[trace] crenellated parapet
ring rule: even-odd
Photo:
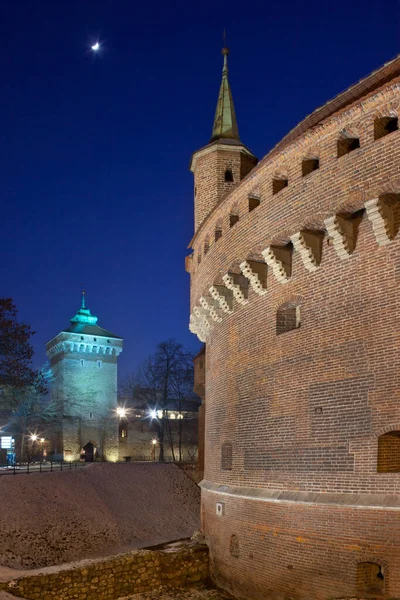
[[[96,339],[96,342],[93,342],[93,336],[89,336],[85,339],[86,336],[80,336],[75,340],[60,334],[54,341],[56,342],[47,348],[47,354],[50,359],[55,357],[60,354],[73,354],[81,356],[83,355],[101,357],[118,357],[122,350],[122,344],[113,345],[110,339],[108,344],[106,340]]]
[[[268,269],[272,271],[278,284],[287,284],[292,277],[292,261],[293,251],[298,253],[305,269],[314,275],[321,267],[323,240],[327,235],[339,259],[350,259],[356,249],[358,228],[365,212],[371,224],[378,244],[382,246],[389,244],[394,240],[400,225],[400,194],[391,193],[364,202],[365,210],[359,209],[353,213],[332,215],[324,220],[325,229],[312,231],[305,228],[290,235],[291,244],[281,246],[270,245],[260,252],[264,261],[249,259],[239,261],[241,273],[230,271],[222,276],[223,285],[217,283],[207,287],[209,294],[202,295],[199,300],[199,306],[194,306],[190,323],[190,330],[197,334],[201,341],[206,341],[214,324],[220,324],[224,317],[230,317],[238,307],[246,307],[250,300],[249,291],[253,291],[257,296],[267,297],[268,293],[267,279]],[[250,247],[247,255],[254,255]]]
[[[321,262],[322,256],[322,244],[324,236],[322,232],[315,232],[303,230],[291,236],[291,240],[293,244],[294,249],[299,253],[305,267],[308,271],[313,272],[317,270]]]
[[[278,282],[282,283],[286,283],[289,279],[291,275],[292,263],[292,250],[288,247],[283,247],[269,246],[261,252],[267,265],[270,266]]]
[[[259,295],[263,295],[267,294],[267,265],[259,261],[249,260],[244,261],[240,263],[240,267],[243,274],[248,280],[250,285],[254,292]]]

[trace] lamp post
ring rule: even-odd
[[[152,458],[154,462],[155,460],[155,456],[157,441],[154,437],[151,442],[152,444]]]

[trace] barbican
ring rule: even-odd
[[[400,371],[398,367],[400,343],[400,135],[398,117],[400,102],[400,57],[395,58],[309,115],[259,162],[240,138],[228,77],[228,51],[225,47],[222,80],[210,142],[192,155],[190,168],[194,175],[195,232],[185,266],[191,277],[191,305],[190,328],[205,345],[205,360],[196,361],[196,384],[202,395],[200,431],[205,430],[202,493],[202,528],[209,543],[212,573],[217,584],[243,599],[262,599],[400,598]]]

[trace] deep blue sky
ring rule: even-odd
[[[79,306],[82,283],[87,291],[87,304],[98,317],[100,325],[124,337],[126,346],[120,360],[121,377],[135,369],[160,340],[173,336],[195,351],[201,346],[187,328],[189,315],[189,278],[184,269],[184,259],[193,231],[192,175],[187,171],[191,152],[209,141],[220,80],[222,30],[226,26],[230,53],[230,76],[241,138],[260,158],[288,131],[311,111],[400,52],[399,36],[400,2],[352,0],[333,3],[317,1],[211,1],[57,0],[4,0],[0,2],[1,143],[0,196],[1,207],[0,264],[1,295],[14,297],[22,318],[35,328],[35,364],[45,361],[44,344],[66,326]],[[103,54],[93,57],[88,47],[98,39],[103,43]]]

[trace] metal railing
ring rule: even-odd
[[[84,467],[86,463],[80,462],[62,461],[40,461],[20,463],[16,463],[9,465],[0,465],[0,475],[13,474],[13,475],[22,474],[26,474],[46,472],[52,472],[69,470],[73,470]]]

